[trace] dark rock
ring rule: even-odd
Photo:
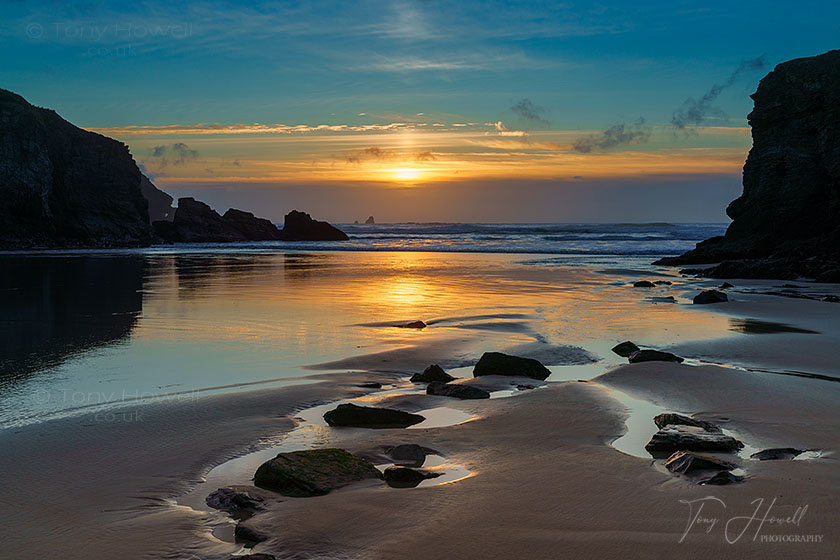
[[[840,102],[840,51],[835,50],[816,57],[802,58],[782,63],[762,79],[753,98],[756,105],[748,117],[752,130],[753,144],[743,170],[743,194],[728,206],[727,213],[733,220],[725,235],[700,242],[695,249],[675,258],[662,259],[658,264],[721,263],[703,274],[715,278],[784,278],[832,276],[831,270],[840,268],[840,122],[836,115]]]
[[[375,221],[373,216],[369,216],[365,221],[364,224],[367,225],[375,225]]]
[[[658,431],[644,447],[651,455],[669,454],[679,451],[719,452],[724,453],[734,452],[744,447],[741,442],[730,436],[719,433],[712,433],[696,427],[688,426],[668,426]]]
[[[628,358],[629,363],[636,363],[654,361],[661,361],[681,363],[684,359],[671,353],[648,349],[634,351]]]
[[[664,466],[670,471],[679,474],[693,475],[699,472],[718,471],[728,471],[739,467],[735,464],[715,457],[701,455],[687,451],[678,451],[669,456]]]
[[[681,275],[688,276],[697,276],[702,275],[705,269],[691,268],[684,268],[679,271]]]
[[[236,542],[239,542],[249,544],[254,544],[263,542],[269,538],[250,527],[239,522],[234,529],[234,535]]]
[[[426,449],[416,444],[400,444],[393,448],[389,454],[395,463],[399,465],[416,466],[422,466],[425,461],[426,455]]]
[[[773,448],[760,451],[753,454],[750,457],[754,459],[762,461],[769,460],[791,460],[802,453],[804,451],[793,448]]]
[[[646,280],[638,280],[640,281],[636,281],[633,285],[635,287],[655,287],[655,285],[653,282]]]
[[[425,420],[423,416],[394,409],[369,407],[363,407],[350,403],[340,405],[336,408],[324,414],[324,418],[330,426],[361,427],[368,428],[404,428],[421,422]]]
[[[292,211],[285,216],[284,227],[280,233],[282,240],[289,241],[341,241],[350,239],[345,233],[326,222],[314,220],[308,213],[296,211]]]
[[[126,145],[110,138],[78,128],[62,118],[55,111],[32,106],[23,97],[0,88],[0,248],[17,249],[36,247],[128,247],[147,246],[153,242],[154,236],[149,220],[148,203],[141,190],[141,174]]]
[[[237,517],[246,517],[262,509],[266,497],[261,489],[251,486],[230,486],[220,488],[208,495],[205,500],[206,503],[209,507],[222,510],[232,514]]]
[[[206,204],[191,197],[180,198],[172,222],[162,221],[153,222],[157,235],[165,241],[171,243],[258,241],[281,240],[280,231],[268,220],[256,217],[251,213],[231,208],[222,216]]]
[[[667,426],[681,425],[697,427],[711,433],[721,433],[721,429],[713,423],[696,419],[676,413],[663,413],[654,417],[654,421],[657,427],[661,429]]]
[[[248,212],[231,208],[226,211],[222,219],[226,226],[238,232],[245,240],[252,241],[260,241],[281,240],[280,230],[270,221],[263,218],[259,218]]]
[[[840,268],[830,268],[832,269],[825,270],[816,275],[815,280],[820,283],[840,283]]]
[[[427,325],[422,321],[417,320],[419,321],[415,321],[398,325],[394,325],[400,328],[419,329],[426,328]]]
[[[438,477],[442,473],[434,473],[401,466],[387,467],[384,472],[384,479],[389,486],[396,488],[412,488],[417,486],[424,480]]]
[[[508,355],[497,352],[486,352],[482,356],[474,368],[473,375],[476,377],[487,375],[522,376],[540,380],[545,380],[552,373],[542,364],[538,360]]]
[[[654,282],[654,284],[659,285],[672,285],[672,282],[670,281],[662,280],[658,280]]]
[[[276,557],[272,555],[263,553],[254,553],[256,554],[242,555],[233,556],[228,560],[276,560]]]
[[[381,478],[381,474],[373,464],[342,449],[320,449],[277,454],[275,458],[263,463],[257,470],[254,476],[254,483],[258,486],[287,496],[304,497],[324,495],[333,490],[358,481]]]
[[[654,303],[676,303],[676,299],[672,296],[656,296],[651,298],[651,302]]]
[[[451,397],[461,399],[485,399],[490,398],[490,393],[482,389],[468,385],[436,382],[432,382],[427,387],[426,394],[433,395]]]
[[[628,357],[635,352],[639,351],[640,349],[637,345],[630,341],[627,341],[620,343],[612,348],[612,351],[619,356],[627,358]]]
[[[726,289],[733,288],[734,286],[728,282],[723,282],[719,287],[719,289]]]
[[[438,381],[436,382],[448,383],[456,378],[448,374],[437,364],[429,365],[422,373],[415,373],[410,379],[411,382],[419,383],[423,382],[428,383]]]
[[[141,174],[141,181],[140,186],[143,197],[147,200],[148,204],[149,220],[150,224],[156,221],[173,221],[175,209],[172,207],[173,197],[156,187],[145,175]]]
[[[744,477],[732,473],[727,471],[720,471],[711,477],[699,482],[700,485],[725,485],[743,482]]]
[[[825,295],[822,299],[822,301],[829,302],[837,303],[840,302],[840,297],[833,295],[828,294],[830,295]]]
[[[725,293],[715,290],[706,290],[695,296],[693,299],[693,304],[710,304],[724,302],[728,301],[728,297]]]
[[[370,388],[377,389],[382,387],[382,384],[377,382],[365,382],[367,383],[362,383],[358,385],[358,387],[363,388]]]

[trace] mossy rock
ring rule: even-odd
[[[381,472],[371,463],[342,449],[329,448],[325,449],[280,453],[274,458],[262,464],[257,470],[254,477],[255,485],[287,496],[300,497],[319,496],[352,483],[368,479],[381,479]]]

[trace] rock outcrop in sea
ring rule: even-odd
[[[220,215],[208,205],[191,197],[179,199],[173,221],[158,221],[154,223],[157,235],[166,242],[224,242],[282,240],[281,231],[269,220],[255,217],[252,213],[230,208],[224,215]]]
[[[280,233],[280,239],[287,241],[341,241],[350,239],[345,233],[327,222],[315,220],[307,213],[296,211],[292,211],[285,216],[284,227]]]
[[[126,145],[118,141],[77,127],[62,118],[54,111],[33,106],[22,97],[7,90],[0,89],[0,247],[14,249],[37,247],[124,247],[149,245],[155,239],[149,218],[148,203],[141,190],[141,174]]]
[[[786,279],[804,276],[827,282],[840,282],[840,49],[817,56],[793,60],[780,64],[762,80],[753,96],[754,108],[748,117],[752,130],[753,145],[743,170],[743,194],[728,206],[727,213],[733,220],[725,235],[703,241],[694,249],[680,256],[662,259],[657,264],[673,265],[722,263],[701,273],[707,277],[776,278]]]

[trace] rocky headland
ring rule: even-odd
[[[752,130],[753,144],[743,170],[743,194],[728,205],[726,212],[733,221],[724,236],[711,238],[698,244],[696,248],[680,256],[661,259],[657,264],[673,265],[696,264],[716,264],[701,273],[708,277],[773,278],[790,279],[802,276],[828,282],[840,282],[840,49],[819,56],[797,59],[780,64],[762,80],[753,96],[754,108],[748,117]]]
[[[36,247],[140,246],[151,244],[155,238],[149,218],[148,203],[141,190],[141,174],[126,145],[110,138],[78,128],[62,118],[54,111],[33,106],[22,97],[9,91],[0,89],[0,247],[10,249]]]
[[[0,249],[99,247],[140,247],[162,242],[306,241],[333,241],[349,239],[344,233],[328,223],[315,220],[305,213],[293,211],[286,215],[284,228],[280,230],[270,221],[241,210],[230,209],[221,216],[208,205],[193,198],[180,198],[177,210],[172,207],[173,197],[158,188],[141,172],[125,143],[79,128],[60,117],[55,111],[34,106],[15,93],[0,88]]]

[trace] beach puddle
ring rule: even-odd
[[[431,454],[426,456],[426,459],[422,466],[416,468],[440,475],[436,477],[424,480],[412,488],[421,488],[438,486],[455,482],[465,479],[473,475],[472,471],[461,465],[448,463],[444,457],[439,455]],[[393,463],[377,464],[377,469],[384,473],[386,469],[397,465]],[[403,490],[407,488],[393,488],[387,485],[386,489]]]
[[[628,415],[625,421],[626,432],[610,444],[615,449],[625,454],[645,459],[654,460],[658,466],[664,460],[654,458],[644,447],[658,430],[653,418],[659,414],[673,412],[690,416],[691,412],[683,412],[670,408],[666,408],[646,400],[636,398],[614,388],[607,388],[610,395],[621,403],[627,409]],[[743,443],[744,447],[736,454],[737,458],[744,461],[749,460],[751,455],[761,450],[752,445],[736,432],[723,428],[723,434],[733,437]],[[743,475],[743,472],[731,471],[735,474]],[[669,472],[662,467],[663,472]]]

